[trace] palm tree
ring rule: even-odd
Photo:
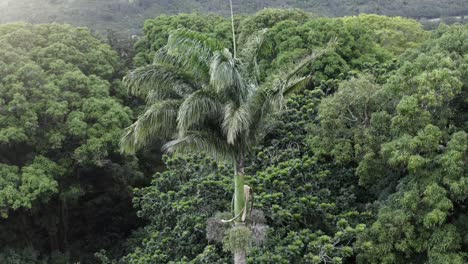
[[[131,153],[147,145],[157,137],[168,141],[162,148],[167,151],[184,151],[205,152],[218,161],[231,162],[235,167],[234,176],[235,189],[234,198],[234,220],[236,225],[243,225],[247,209],[244,190],[244,173],[245,159],[252,147],[256,145],[265,133],[267,118],[284,107],[284,98],[290,93],[307,85],[312,76],[298,77],[298,72],[316,58],[327,52],[329,48],[318,51],[301,61],[292,71],[265,82],[260,81],[257,59],[262,48],[267,30],[262,30],[249,37],[234,55],[218,41],[200,33],[184,29],[178,29],[170,34],[167,44],[156,53],[153,64],[135,69],[124,78],[124,83],[132,94],[146,97],[146,110],[127,130],[121,141],[122,151]],[[234,253],[235,263],[245,263],[247,258],[244,250]]]

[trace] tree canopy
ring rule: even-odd
[[[0,26],[0,263],[36,264],[95,263],[111,264],[184,263],[232,263],[231,250],[245,241],[243,233],[231,233],[231,225],[220,220],[231,219],[232,180],[235,163],[214,158],[196,143],[190,153],[182,151],[161,156],[160,146],[171,140],[183,139],[192,132],[206,132],[197,124],[216,132],[223,141],[216,148],[237,141],[246,130],[243,122],[224,124],[225,113],[235,113],[257,90],[272,95],[291,70],[301,87],[287,97],[278,97],[284,104],[280,111],[267,111],[262,136],[256,141],[249,137],[242,143],[250,146],[243,167],[245,184],[253,189],[253,207],[248,216],[247,263],[416,263],[466,263],[468,259],[467,214],[467,148],[468,26],[459,24],[444,25],[427,32],[417,21],[400,17],[369,15],[336,18],[320,17],[298,10],[265,9],[254,15],[242,15],[234,19],[239,50],[233,55],[230,22],[222,16],[193,14],[167,15],[148,20],[136,45],[132,66],[125,49],[109,37],[110,46],[84,28],[55,24],[8,24]],[[120,153],[119,140],[129,126],[148,114],[159,114],[142,131],[147,149],[128,156]],[[300,59],[325,48],[332,39],[336,41],[335,48],[301,68]],[[138,96],[127,95],[122,81],[128,67],[136,68],[128,73],[127,83]],[[233,82],[241,79],[252,85],[243,90],[233,90]],[[251,49],[252,45],[261,39],[261,49]],[[185,108],[179,119],[173,109]],[[232,73],[242,73],[242,78],[233,78]],[[396,8],[399,2],[386,3]]]
[[[466,259],[465,225],[466,211],[463,202],[466,198],[466,111],[464,107],[466,95],[466,26],[443,26],[433,32],[425,32],[418,23],[410,20],[369,15],[339,19],[309,17],[305,23],[295,22],[301,13],[273,13],[269,10],[257,15],[282,17],[270,25],[265,40],[268,51],[260,55],[264,79],[271,72],[281,69],[310,50],[324,46],[332,36],[338,39],[336,52],[318,60],[302,73],[314,72],[314,77],[305,90],[288,99],[288,107],[275,118],[265,140],[248,159],[246,183],[254,188],[258,235],[268,237],[255,242],[249,257],[249,263],[399,263],[411,261],[418,263],[463,263]],[[171,203],[194,201],[211,202],[209,212],[203,210],[204,217],[191,223],[200,230],[196,238],[189,238],[199,246],[196,251],[181,250],[179,254],[167,253],[171,246],[159,242],[171,237],[171,244],[181,231],[163,234],[150,229],[157,221],[148,225],[131,253],[124,260],[130,263],[153,259],[153,252],[159,252],[157,257],[171,263],[223,263],[228,259],[216,237],[223,234],[225,227],[214,224],[226,209],[227,205],[214,200],[205,192],[215,183],[225,200],[232,187],[225,182],[197,184],[226,167],[213,161],[212,168],[198,158],[177,155],[166,160],[169,167],[167,173],[185,175],[179,168],[204,168],[199,172],[188,173],[193,176],[178,185],[157,193],[163,187],[141,189],[137,206],[144,210],[150,201],[171,199]],[[254,31],[266,26],[260,22],[255,27],[255,16],[238,22],[240,30]],[[199,215],[193,211],[201,206],[198,202],[178,211],[182,215]],[[155,175],[155,182],[160,182],[171,176]]]
[[[132,119],[132,111],[115,96],[120,84],[113,81],[119,66],[118,56],[110,47],[91,35],[87,29],[58,25],[9,24],[0,27],[0,207],[2,220],[0,226],[1,248],[22,247],[48,252],[58,251],[79,255],[80,241],[74,242],[74,237],[86,235],[97,239],[100,235],[94,229],[98,217],[93,210],[99,210],[113,202],[129,208],[128,198],[126,204],[118,201],[130,195],[127,184],[138,180],[141,174],[134,160],[121,157],[118,152],[118,145],[121,129],[130,124]],[[83,215],[86,211],[79,208],[88,202],[88,216]],[[89,221],[90,227],[82,226],[79,221]]]

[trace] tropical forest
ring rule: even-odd
[[[468,22],[467,0],[224,0],[0,0],[0,264],[377,264],[468,264]]]

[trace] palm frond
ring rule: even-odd
[[[247,38],[246,42],[242,45],[241,50],[241,54],[239,54],[240,57],[244,59],[249,59],[258,57],[263,46],[265,42],[266,35],[268,31],[266,28],[255,32]]]
[[[226,140],[221,136],[209,130],[204,130],[202,131],[187,131],[185,136],[177,138],[173,140],[168,142],[163,146],[163,150],[169,152],[203,152],[209,155],[218,161],[235,161],[236,156],[237,154],[236,149],[234,146],[227,144]]]
[[[265,44],[265,40],[268,29],[262,29],[249,36],[244,44],[242,45],[241,52],[239,55],[244,65],[243,70],[244,75],[249,77],[256,84],[258,84],[258,80],[260,75],[260,70],[258,64],[258,58],[262,50],[270,47]]]
[[[301,90],[305,89],[310,82],[313,76],[309,75],[304,77],[296,77],[288,81],[288,83],[284,83],[283,81],[279,81],[278,84],[280,87],[272,89],[275,91],[280,91],[271,93],[270,100],[271,105],[277,110],[282,110],[285,106],[285,98],[294,93]]]
[[[163,47],[156,52],[154,57],[153,64],[157,64],[164,65],[171,68],[179,76],[188,83],[190,83],[194,86],[200,87],[208,85],[207,81],[209,78],[209,66],[202,62],[200,63],[196,61],[189,61],[182,57],[178,56],[174,56],[168,53],[167,47]]]
[[[210,119],[215,119],[220,112],[221,112],[222,106],[215,94],[207,90],[202,89],[195,92],[189,95],[183,102],[180,106],[177,117],[177,127],[179,131],[180,135],[184,135],[188,130],[192,129],[193,125],[197,125],[201,124]]]
[[[227,95],[232,98],[234,95],[242,100],[246,97],[247,93],[248,93],[246,85],[238,68],[235,59],[230,52],[226,48],[221,52],[216,52],[214,55],[210,64],[210,85],[215,89],[217,93]]]
[[[227,139],[228,144],[234,145],[240,134],[247,131],[250,125],[250,117],[251,117],[246,104],[241,105],[237,105],[233,103],[230,103],[225,106],[224,111],[224,118],[222,124],[222,128],[225,135]]]
[[[158,100],[161,100],[169,98],[181,98],[186,93],[194,89],[189,83],[191,83],[189,76],[184,76],[179,73],[176,68],[170,65],[153,64],[145,66],[136,69],[127,74],[124,78],[124,85],[126,86],[130,93],[136,96],[146,96],[149,104],[151,104]]]
[[[284,85],[282,94],[285,96],[287,96],[298,91],[302,90],[307,87],[307,86],[310,82],[313,76],[311,75],[310,75],[303,77],[299,77],[292,79],[290,79],[288,83]]]
[[[131,126],[125,129],[125,133],[120,142],[121,151],[125,153],[133,153],[142,147],[154,140],[156,136],[162,139],[172,137],[176,131],[177,121],[177,110],[182,102],[182,100],[164,100],[152,105],[141,115],[138,118]]]
[[[251,124],[256,123],[269,113],[271,112],[271,101],[269,100],[270,94],[265,87],[259,87],[253,92],[246,103],[246,107],[250,115],[249,119]]]
[[[146,96],[148,92],[152,89],[154,84],[157,82],[158,78],[157,79],[159,67],[155,65],[148,65],[146,66],[140,67],[131,71],[123,78],[123,82],[124,86],[128,89],[129,93],[136,96]]]
[[[246,40],[240,59],[236,59],[228,49],[224,49],[218,41],[196,32],[180,29],[172,33],[166,46],[156,53],[153,64],[132,71],[124,79],[125,84],[133,94],[146,95],[148,108],[133,125],[126,129],[126,133],[121,142],[121,149],[125,152],[134,152],[156,138],[164,139],[174,138],[163,147],[168,151],[203,151],[218,160],[231,161],[242,155],[264,135],[268,118],[285,106],[285,96],[303,88],[310,82],[311,76],[300,77],[300,71],[314,60],[333,49],[333,44],[329,44],[325,49],[317,51],[299,63],[290,71],[259,85],[257,58],[262,47],[266,30]]]

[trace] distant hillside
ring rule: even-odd
[[[103,32],[107,29],[133,34],[139,33],[145,19],[154,17],[160,14],[190,13],[194,12],[207,13],[213,13],[224,15],[228,15],[228,0],[0,0],[0,23],[16,21],[24,21],[34,23],[59,22],[88,27]],[[236,13],[252,13],[267,7],[288,8],[298,8],[324,16],[338,16],[353,15],[361,13],[374,13],[386,15],[419,18],[434,18],[464,15],[468,14],[468,6],[465,0],[233,0]]]

